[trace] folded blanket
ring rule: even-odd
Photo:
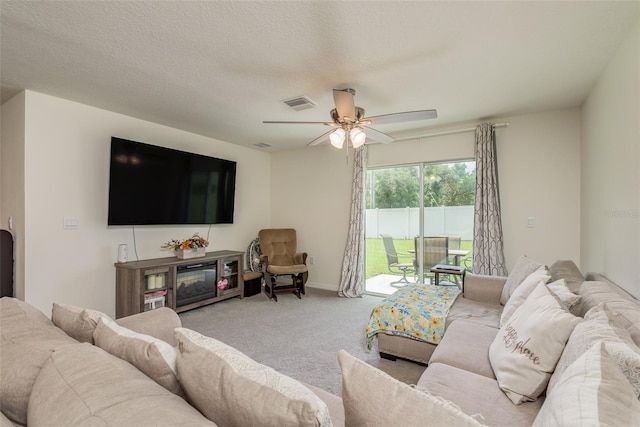
[[[445,320],[451,306],[461,292],[458,288],[440,286],[412,284],[403,287],[387,298],[383,299],[373,310],[365,332],[368,340],[367,347],[370,351],[378,333],[383,333],[405,337],[435,344],[439,343],[445,331]]]

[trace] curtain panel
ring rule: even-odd
[[[473,272],[477,274],[507,276],[507,271],[504,258],[499,190],[496,149],[495,128],[492,123],[484,123],[477,126],[475,131],[476,147],[476,180],[474,218],[473,263]]]
[[[367,146],[363,145],[355,150],[353,176],[350,222],[347,242],[344,254],[341,275],[341,280],[338,292],[339,296],[344,297],[361,297],[365,291],[365,262],[364,258],[365,254],[365,218],[364,183],[367,158]]]

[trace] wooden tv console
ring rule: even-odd
[[[124,263],[115,263],[116,271],[116,319],[163,306],[169,307],[177,312],[181,312],[235,297],[244,298],[244,288],[242,271],[244,256],[243,252],[225,250],[206,253],[204,257],[185,259],[171,257],[143,260]],[[208,284],[206,291],[198,301],[192,301],[187,288],[200,286],[205,277]],[[226,279],[227,287],[221,290],[217,285],[221,279]]]

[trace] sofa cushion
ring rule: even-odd
[[[500,300],[501,305],[505,305],[510,296],[517,287],[521,284],[523,280],[540,267],[542,264],[530,259],[523,254],[518,260],[508,277],[503,289]]]
[[[418,389],[425,390],[452,402],[467,414],[479,414],[485,424],[498,427],[528,426],[532,423],[544,399],[539,399],[534,402],[527,402],[520,405],[514,405],[499,388],[496,380],[451,366],[439,363],[429,365],[417,384]],[[450,423],[442,425],[456,425]]]
[[[34,307],[16,298],[8,297],[2,297],[0,300],[0,325],[3,325],[16,322],[27,322],[38,323],[49,326],[53,325],[50,319],[46,317],[43,313]]]
[[[19,424],[15,424],[7,417],[1,412],[0,413],[0,427],[14,427]]]
[[[23,425],[27,423],[27,410],[29,398],[35,381],[42,367],[51,353],[55,350],[70,346],[74,347],[80,344],[57,328],[53,324],[44,314],[20,300],[6,297],[0,300],[0,410],[13,422]]]
[[[444,337],[435,350],[428,364],[439,363],[446,364],[452,366],[490,378],[495,379],[495,376],[491,367],[488,349],[498,333],[498,329],[466,320],[458,320],[449,326]]]
[[[582,296],[582,305],[580,315],[584,316],[590,309],[605,301],[609,310],[614,313],[623,315],[632,324],[636,326],[636,331],[638,331],[637,327],[640,327],[640,302],[615,284],[606,281],[602,278],[604,280],[592,281],[585,281],[579,289],[578,294]],[[635,335],[630,331],[635,343],[640,345],[640,336]]]
[[[618,324],[607,308],[606,303],[602,303],[588,312],[583,322],[576,326],[567,343],[549,383],[548,390],[553,390],[566,369],[590,348],[604,342],[605,348],[613,360],[616,361],[633,388],[636,396],[640,396],[640,349],[633,342],[628,332]]]
[[[568,288],[574,293],[577,293],[579,288],[585,280],[585,278],[573,261],[569,260],[558,260],[548,267],[552,277],[551,281],[556,281],[564,278]]]
[[[64,304],[54,303],[52,310],[52,322],[70,336],[81,342],[93,343],[93,333],[97,325],[99,319],[103,317],[109,317],[105,314],[95,310],[87,309]]]
[[[30,425],[78,426],[82,425],[109,426],[172,425],[215,425],[203,417],[200,413],[181,398],[163,388],[127,362],[110,355],[99,348],[86,343],[52,353],[36,379],[29,402],[28,417]]]
[[[176,369],[177,350],[167,343],[151,336],[134,332],[117,324],[108,318],[100,318],[94,332],[94,340],[96,345],[111,354],[130,363],[166,389],[180,396],[184,396],[183,390],[178,381]]]
[[[437,426],[444,425],[467,426],[477,426],[484,425],[474,418],[464,413],[452,403],[401,382],[365,362],[354,357],[342,349],[337,353],[343,376],[342,391],[346,425],[351,426],[415,426],[427,424]]]
[[[629,384],[615,362],[611,359],[602,343],[594,346],[580,357],[566,369],[560,378],[556,387],[550,391],[533,425],[537,427],[563,426],[585,426],[589,425],[598,426],[604,425],[611,426],[635,426],[640,425],[640,403],[636,398]]]
[[[500,318],[500,326],[504,325],[510,318],[516,310],[522,304],[537,285],[539,282],[547,283],[551,277],[546,267],[545,266],[541,266],[530,274],[514,289],[506,303],[504,305],[504,309]]]
[[[445,323],[445,328],[447,328],[455,321],[461,319],[472,321],[479,324],[497,328],[499,327],[499,321],[503,308],[501,305],[497,305],[470,300],[460,295],[451,307],[447,316]]]
[[[490,361],[500,387],[515,404],[535,400],[544,390],[568,339],[575,326],[579,323],[581,319],[569,313],[547,287],[544,283],[539,283],[529,296],[500,330],[490,347],[489,352]]]
[[[259,364],[237,350],[221,342],[185,328],[179,328],[175,330],[179,346],[177,365],[180,380],[190,402],[211,420],[223,426],[280,425],[315,426],[331,426],[331,421],[329,411],[326,404],[311,391],[295,380],[279,373],[269,367]]]

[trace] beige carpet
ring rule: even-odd
[[[341,396],[341,374],[337,359],[337,352],[342,349],[384,371],[396,378],[409,384],[415,384],[426,367],[411,362],[399,360],[395,362],[380,359],[376,348],[367,353],[364,331],[372,309],[380,301],[380,297],[366,296],[359,298],[339,298],[335,292],[311,288],[307,288],[307,293],[300,300],[292,294],[278,294],[278,302],[270,301],[264,293],[243,299],[235,298],[179,314],[184,326],[229,344],[255,360],[300,381],[316,386],[337,395]]]

